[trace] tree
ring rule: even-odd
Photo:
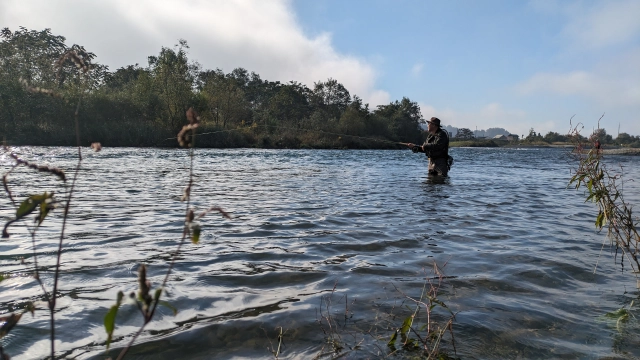
[[[201,72],[199,76],[199,85],[201,93],[208,111],[208,117],[217,125],[221,125],[226,128],[229,125],[237,125],[250,116],[250,105],[246,99],[244,89],[247,80],[237,74],[241,72],[231,73],[226,75],[219,69],[212,71]]]
[[[534,129],[532,128],[531,127],[529,133],[524,140],[531,143],[534,142],[539,141],[543,141],[543,139],[541,135],[536,133]]]
[[[149,68],[154,77],[156,89],[163,104],[165,116],[168,121],[170,128],[177,128],[183,121],[183,117],[190,104],[193,97],[193,90],[195,83],[196,75],[199,69],[199,64],[190,62],[187,57],[186,49],[189,48],[185,40],[180,40],[173,50],[163,46],[158,57],[153,56],[149,57]]]
[[[269,99],[267,110],[269,119],[278,121],[288,126],[295,125],[299,127],[302,120],[308,117],[311,113],[311,108],[309,104],[310,90],[304,85],[293,81],[285,85],[279,85],[277,93]]]
[[[629,144],[634,142],[637,139],[627,133],[623,133],[625,132],[618,134],[618,136],[615,140],[616,143],[621,145],[625,144]]]
[[[0,30],[0,129],[5,137],[38,139],[37,135],[55,139],[62,139],[57,135],[69,133],[69,124],[62,115],[71,109],[75,99],[89,91],[93,92],[102,85],[104,76],[107,72],[107,67],[89,64],[96,56],[80,45],[66,46],[64,37],[53,35],[49,28],[42,31],[29,30],[22,27],[13,32],[7,28]],[[52,96],[41,96],[45,93]],[[32,144],[39,142],[35,140]]]
[[[338,119],[343,112],[347,109],[347,107],[351,102],[351,95],[347,89],[335,79],[330,78],[325,82],[314,83],[312,102],[314,106],[326,112],[328,117]]]
[[[396,101],[386,105],[379,105],[373,115],[385,123],[392,137],[398,140],[418,142],[421,137],[422,130],[419,124],[424,121],[421,114],[419,105],[405,96],[401,101]]]
[[[544,136],[544,140],[551,143],[554,142],[567,142],[568,140],[567,136],[562,135],[556,132],[549,132]]]
[[[470,129],[466,128],[460,128],[457,133],[455,137],[455,139],[465,140],[468,139],[472,139],[474,138],[474,134]]]
[[[21,26],[18,31],[12,32],[6,27],[0,33],[1,42],[0,43],[0,76],[4,79],[22,79],[34,86],[45,87],[50,89],[59,83],[57,75],[58,71],[56,65],[61,56],[68,50],[64,37],[51,34],[50,28],[42,31],[28,30]]]
[[[590,141],[594,142],[598,140],[603,144],[609,144],[613,143],[613,140],[611,135],[607,134],[605,129],[603,128],[599,128],[595,130],[594,130],[593,134],[590,137]]]
[[[340,121],[340,125],[339,130],[347,134],[356,135],[364,133],[369,115],[368,104],[364,105],[363,106],[362,99],[357,96],[354,96],[353,100],[342,114]]]

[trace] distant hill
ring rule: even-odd
[[[485,130],[479,130],[471,129],[474,133],[477,138],[492,138],[497,135],[508,135],[511,133],[505,129],[501,128],[489,128]],[[459,128],[448,125],[443,127],[446,130],[450,133],[452,137],[455,137],[457,133]]]

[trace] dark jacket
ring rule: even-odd
[[[428,137],[423,145],[425,154],[433,161],[440,159],[448,159],[449,137],[446,131],[440,128],[433,134],[429,133]]]

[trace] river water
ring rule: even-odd
[[[284,334],[280,359],[306,359],[331,350],[326,336],[339,337],[345,358],[384,358],[393,326],[401,326],[405,305],[415,306],[403,296],[418,297],[435,261],[446,275],[438,297],[457,315],[453,326],[457,356],[463,359],[572,359],[631,358],[640,356],[638,319],[619,324],[604,315],[638,300],[635,277],[616,264],[603,234],[594,232],[595,205],[584,202],[583,192],[567,188],[572,163],[566,149],[468,149],[451,149],[456,162],[444,183],[427,178],[425,156],[407,151],[324,150],[198,149],[195,153],[192,201],[198,212],[217,205],[233,216],[229,221],[213,211],[201,219],[202,233],[200,244],[185,243],[169,279],[167,301],[179,310],[177,315],[163,306],[129,353],[132,359],[274,358],[269,348],[277,349],[280,327]],[[179,201],[189,175],[189,153],[175,149],[104,148],[100,153],[85,152],[65,237],[57,316],[57,353],[72,358],[106,358],[103,316],[115,302],[117,291],[137,291],[137,265],[145,262],[153,286],[160,284],[182,234],[185,204]],[[32,244],[24,223],[10,226],[11,238],[0,241],[0,272],[11,276],[0,284],[0,314],[44,298],[31,274],[34,264]],[[15,359],[44,358],[49,352],[48,310],[25,316],[1,344]],[[38,232],[38,260],[44,285],[50,290],[62,210],[57,209]],[[46,191],[65,191],[53,177],[18,167],[8,178],[15,199]],[[62,167],[71,178],[78,153],[74,148],[21,147],[14,150],[28,161]],[[123,305],[118,315],[111,356],[126,344],[143,321],[133,305]],[[616,169],[621,164],[626,179],[640,179],[640,157],[611,156],[606,160]],[[623,194],[633,203],[640,202],[640,183],[626,182]],[[5,223],[15,212],[6,194],[0,200],[0,215]],[[5,173],[12,163],[7,154],[1,154],[0,169]],[[327,327],[327,316],[337,321],[338,327]],[[400,351],[395,356],[417,355]]]

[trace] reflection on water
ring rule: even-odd
[[[583,200],[582,194],[566,188],[570,166],[565,149],[451,149],[456,161],[447,179],[426,177],[426,160],[407,151],[197,150],[193,199],[197,210],[219,205],[234,216],[230,221],[211,213],[204,218],[201,244],[186,246],[177,261],[168,286],[169,301],[180,310],[177,316],[163,308],[129,355],[136,358],[273,358],[267,348],[276,336],[276,326],[287,330],[285,358],[314,357],[323,345],[323,334],[315,321],[321,298],[333,290],[352,299],[353,325],[364,329],[376,322],[376,314],[390,309],[398,298],[394,285],[417,297],[424,282],[423,268],[447,262],[448,285],[441,292],[443,300],[457,313],[455,327],[458,355],[464,358],[600,358],[610,356],[640,356],[638,339],[600,318],[638,298],[634,278],[615,265],[606,247],[600,256],[604,235],[593,233],[594,207]],[[71,213],[63,259],[58,318],[59,351],[77,358],[103,357],[105,336],[101,320],[120,290],[135,291],[137,263],[146,263],[152,283],[159,285],[181,234],[185,206],[179,200],[189,172],[186,152],[171,149],[104,149],[99,153],[87,153]],[[15,227],[11,238],[0,242],[0,270],[13,276],[0,284],[0,311],[4,313],[21,305],[21,299],[41,299],[41,292],[26,270],[33,265],[31,244],[24,229]],[[16,358],[41,358],[47,355],[48,317],[43,310],[35,318],[26,317],[1,343]],[[53,220],[39,232],[38,254],[45,285],[50,288],[61,211],[54,211]],[[9,177],[15,198],[22,199],[34,191],[63,191],[55,180],[19,168]],[[75,149],[27,147],[18,149],[24,157],[37,162],[61,167],[70,172],[75,164]],[[136,309],[125,305],[118,316],[114,347],[123,346],[142,323]],[[622,164],[627,178],[640,178],[639,157],[611,157],[610,162]],[[625,196],[633,203],[640,202],[638,182],[625,183]],[[351,358],[376,357],[376,349],[369,338],[362,350],[350,354]],[[0,203],[0,213],[5,221],[15,214],[6,196]],[[11,162],[6,155],[0,155],[2,171],[8,170]]]
[[[424,183],[427,184],[450,184],[450,179],[448,176],[444,177],[436,175],[430,175],[430,174],[426,176]]]

